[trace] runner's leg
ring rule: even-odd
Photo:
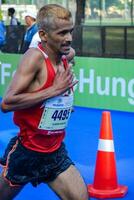
[[[8,182],[8,181],[5,180],[1,174],[0,177],[0,200],[11,200],[20,192],[23,187],[21,186],[10,186]]]
[[[89,199],[88,196],[87,188],[80,174],[76,168],[74,167],[76,166],[71,165],[67,170],[63,172],[53,181],[48,184],[62,200],[87,200]]]

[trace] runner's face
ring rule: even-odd
[[[61,19],[57,19],[59,20],[55,20],[55,25],[54,29],[49,31],[47,35],[48,35],[47,38],[47,44],[49,48],[53,50],[56,54],[60,54],[63,55],[63,54],[67,55],[70,51],[70,50],[72,39],[73,24],[72,20],[69,21]]]

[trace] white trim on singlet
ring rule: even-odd
[[[48,56],[38,45],[37,47],[43,54],[45,58],[48,58]]]

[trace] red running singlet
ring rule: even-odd
[[[14,122],[20,129],[19,136],[21,140],[22,145],[29,149],[39,152],[43,152],[47,153],[48,152],[52,152],[59,148],[64,138],[65,134],[65,129],[63,129],[59,131],[53,131],[43,130],[38,128],[41,117],[44,109],[41,104],[39,104],[35,106],[30,108],[17,111],[14,112]],[[46,82],[43,87],[36,91],[35,92],[42,90],[51,86],[53,82],[55,76],[55,72],[53,67],[48,57],[44,52],[43,47],[39,43],[38,49],[42,52],[44,56],[44,60],[46,63],[48,77]],[[51,132],[51,134],[48,133]]]

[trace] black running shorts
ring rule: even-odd
[[[24,185],[30,182],[33,186],[37,186],[39,184],[43,182],[47,183],[54,180],[58,175],[67,169],[70,165],[74,165],[74,164],[68,156],[64,143],[62,143],[61,147],[57,150],[55,152],[49,153],[42,153],[30,150],[22,146],[20,142],[19,141],[17,145],[13,147],[13,150],[9,152],[7,160],[6,167],[4,167],[4,173],[3,173],[6,179],[13,185]]]

